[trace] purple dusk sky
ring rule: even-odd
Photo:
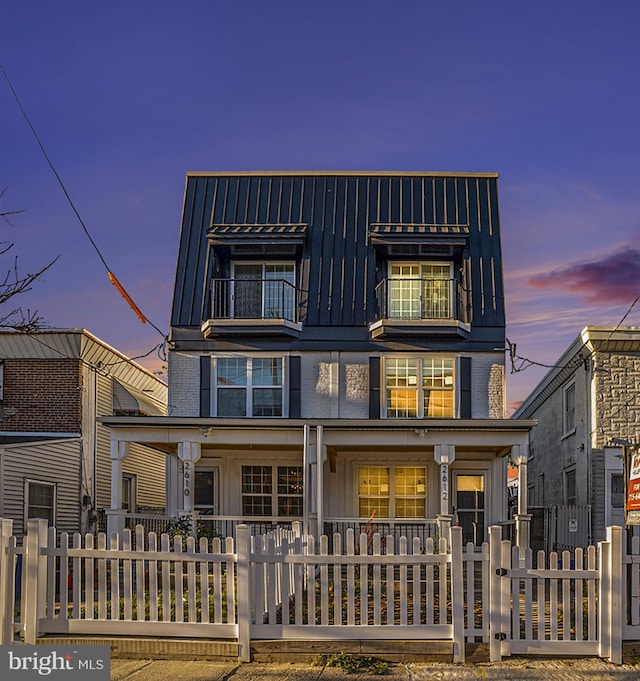
[[[498,172],[509,339],[517,344],[517,353],[544,365],[554,362],[585,325],[617,325],[640,292],[640,4],[635,0],[540,0],[536,2],[326,0],[322,2],[237,0],[117,0],[101,3],[84,0],[4,0],[0,15],[0,61],[105,261],[149,319],[167,333],[186,171],[218,170],[401,170]],[[83,327],[131,357],[145,353],[163,339],[151,326],[141,324],[113,286],[40,151],[4,79],[0,76],[0,188],[7,187],[0,210],[25,210],[0,226],[0,241],[14,241],[22,270],[32,271],[60,254],[58,262],[21,302],[40,313],[53,327]],[[511,375],[508,364],[508,401],[521,401],[546,371],[538,366]],[[625,319],[627,325],[640,325],[640,302]],[[154,353],[141,363],[152,368],[160,362]]]

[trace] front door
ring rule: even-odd
[[[471,542],[475,545],[480,545],[485,539],[485,474],[456,473],[454,481],[455,487],[455,519],[462,528],[464,544]]]

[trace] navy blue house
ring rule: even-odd
[[[444,533],[453,521],[462,525],[465,541],[483,542],[489,525],[506,519],[506,459],[509,455],[525,463],[530,422],[505,419],[505,317],[496,173],[346,172],[200,172],[187,175],[172,311],[169,368],[169,417],[110,418],[114,472],[126,454],[130,442],[151,443],[167,454],[167,516],[197,515],[201,526],[226,535],[241,521],[259,530],[300,520],[316,535],[374,523],[381,532],[421,537]],[[121,509],[118,489],[113,489],[112,527],[136,521]]]

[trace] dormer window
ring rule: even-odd
[[[391,262],[389,266],[388,307],[390,319],[449,319],[453,317],[452,296],[454,282],[452,278],[452,263],[424,262]]]
[[[301,250],[306,234],[306,224],[224,224],[212,226],[207,232],[212,255],[210,265],[212,272],[209,309],[205,309],[202,330],[205,336],[272,334],[297,337],[301,329],[302,308],[303,302],[300,288],[297,284],[297,273]]]

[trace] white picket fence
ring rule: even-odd
[[[490,527],[490,540],[479,549],[470,545],[463,548],[460,528],[452,528],[450,542],[364,534],[315,538],[301,535],[298,528],[251,537],[246,526],[238,526],[236,539],[201,539],[146,535],[141,527],[116,535],[59,535],[42,520],[30,520],[26,540],[20,547],[11,533],[11,521],[2,520],[2,550],[0,556],[0,631],[2,644],[20,640],[29,643],[46,634],[157,636],[237,640],[240,660],[249,660],[251,639],[401,639],[451,641],[455,661],[464,661],[466,642],[489,642],[491,659],[513,654],[598,655],[620,663],[623,640],[640,639],[640,542],[637,538],[624,553],[621,528],[610,528],[610,541],[569,554],[519,552],[501,537],[500,527]],[[21,584],[16,584],[16,562],[21,561]]]

